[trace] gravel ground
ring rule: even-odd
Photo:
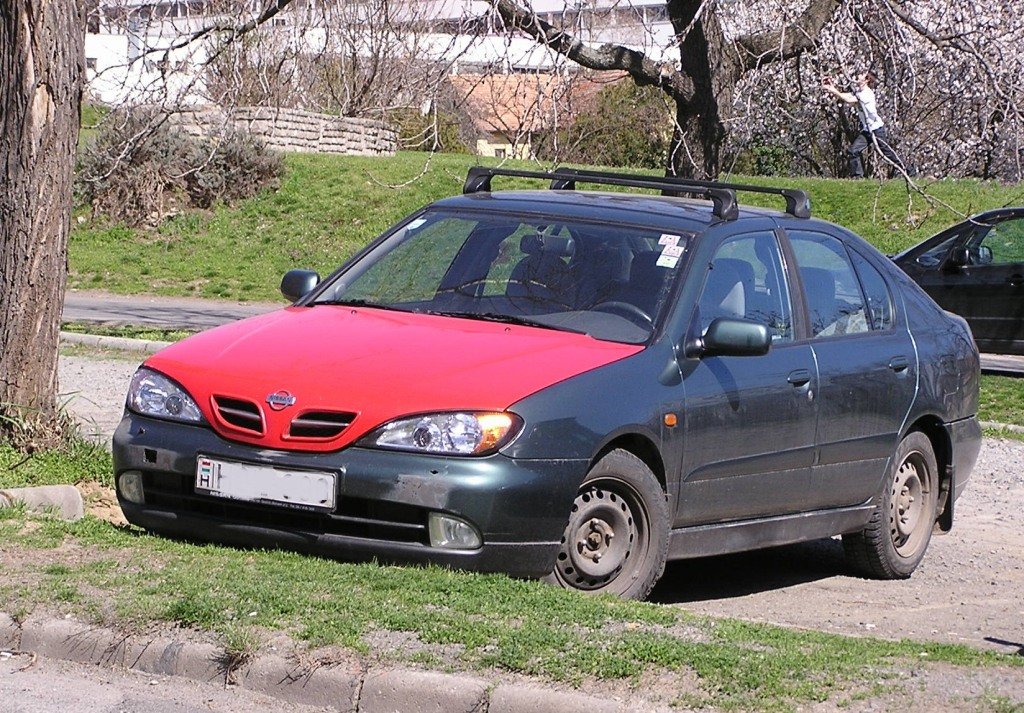
[[[672,563],[651,598],[697,612],[847,634],[959,643],[1024,655],[1024,442],[987,438],[967,490],[958,502],[954,529],[950,534],[933,538],[923,563],[911,579],[894,583],[865,580],[847,575],[839,539],[823,540],[760,552]],[[140,358],[133,355],[114,357],[67,355],[60,358],[60,381],[69,412],[83,422],[86,433],[108,440],[121,415],[128,382]]]

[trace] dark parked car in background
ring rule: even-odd
[[[943,308],[965,318],[969,324],[980,351],[1024,355],[1024,206],[994,210],[978,214],[895,256],[893,260],[903,269]]]
[[[161,534],[253,546],[286,547],[344,558],[426,563],[544,578],[565,588],[643,598],[660,578],[667,560],[734,552],[841,534],[852,566],[865,576],[908,578],[923,557],[933,531],[947,531],[979,450],[979,357],[965,321],[943,311],[888,259],[850,231],[812,217],[803,191],[573,170],[549,173],[473,168],[461,196],[441,200],[409,216],[324,280],[311,271],[291,271],[281,283],[293,306],[192,336],[149,358],[135,374],[113,445],[116,491],[128,521]],[[786,202],[785,213],[739,205],[737,192],[770,192]],[[548,189],[491,191],[492,178],[544,179]],[[577,191],[579,182],[630,190]]]

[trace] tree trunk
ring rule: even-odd
[[[0,0],[0,209],[0,435],[30,437],[37,443],[49,442],[57,435],[51,427],[57,423],[57,364],[59,329],[67,271],[67,250],[72,204],[72,178],[79,126],[84,66],[85,5],[73,0]]]
[[[693,91],[689,99],[676,96],[676,123],[666,169],[669,174],[693,178],[716,178],[721,165],[721,149],[727,133],[726,125],[732,113],[734,87],[743,74],[739,56],[725,36],[716,13],[706,11],[695,21],[695,14],[702,9],[702,0],[669,0],[668,9],[676,34],[685,38],[680,45],[680,71],[692,81]]]

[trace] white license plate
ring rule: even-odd
[[[335,506],[336,474],[328,472],[292,470],[220,460],[198,456],[195,486],[196,491],[217,497],[254,502],[270,503],[304,509],[333,510]]]

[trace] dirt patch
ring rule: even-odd
[[[118,503],[115,490],[111,487],[90,481],[76,485],[83,498],[86,513],[100,519],[118,526],[124,526],[129,525]]]
[[[1024,695],[1024,678],[1018,669],[999,667],[984,669],[964,669],[945,664],[923,663],[919,666],[895,671],[881,671],[873,686],[841,690],[820,703],[804,706],[800,710],[818,712],[841,710],[856,713],[886,711],[1019,711]]]

